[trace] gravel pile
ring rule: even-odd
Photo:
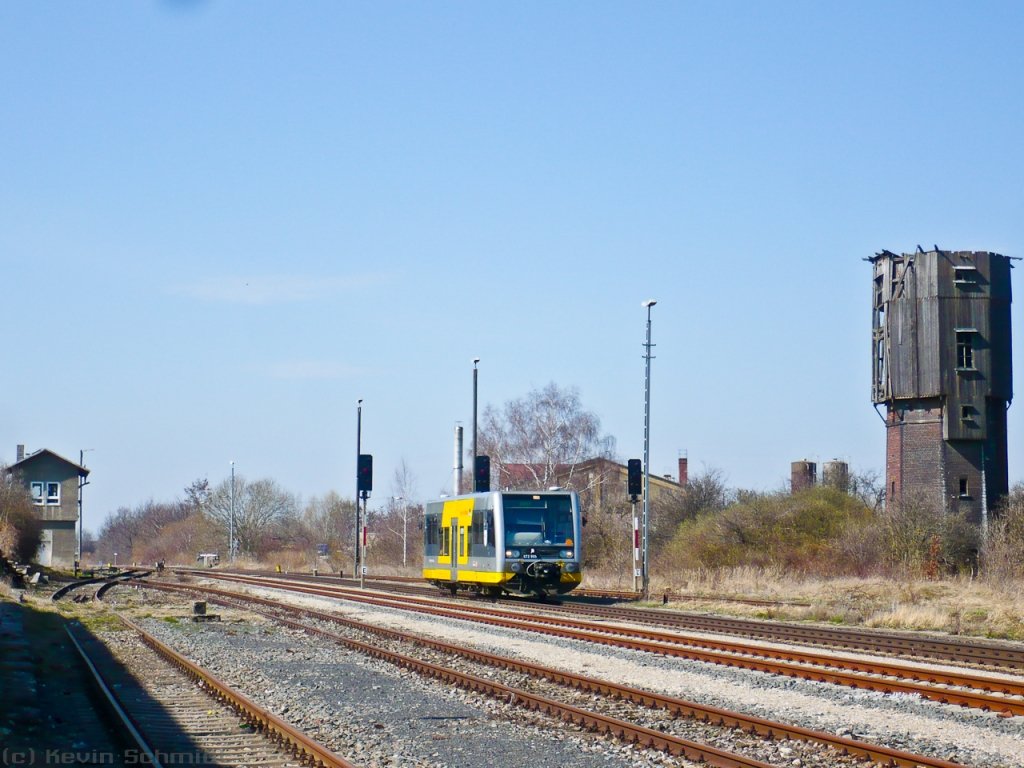
[[[595,645],[581,644],[526,632],[506,630],[454,620],[434,621],[421,615],[319,598],[288,596],[288,602],[337,611],[349,617],[382,626],[418,634],[684,698],[917,753],[937,756],[950,761],[981,768],[1008,768],[1021,765],[1024,752],[1024,718],[1004,718],[989,713],[923,701],[914,696],[889,695],[767,675],[749,671]],[[281,595],[267,590],[252,590],[259,594]]]

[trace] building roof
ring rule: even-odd
[[[61,456],[55,452],[48,449],[40,449],[27,455],[22,459],[13,463],[7,468],[8,472],[14,472],[20,467],[26,466],[31,463],[46,455],[65,463],[78,472],[79,476],[88,476],[90,470],[80,465]]]
[[[551,467],[552,478],[562,482],[568,480],[566,476],[571,469],[573,477],[584,477],[588,471],[595,471],[602,472],[614,470],[623,474],[627,473],[627,465],[602,457],[596,457],[579,462],[575,465],[565,464],[556,464]],[[545,464],[510,463],[501,465],[501,473],[500,478],[502,482],[517,485],[531,483],[536,476],[544,477]],[[650,474],[650,481],[654,484],[682,487],[677,480],[660,475]]]

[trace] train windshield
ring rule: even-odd
[[[553,546],[573,545],[573,521],[571,497],[567,495],[515,494],[503,494],[502,499],[504,515],[505,537],[505,546],[553,545]]]

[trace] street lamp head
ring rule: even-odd
[[[642,302],[642,306],[646,308],[649,308],[653,306],[657,303],[657,301],[652,299],[649,299]]]
[[[480,362],[480,358],[476,357],[478,358],[473,358],[473,360],[472,361],[474,365],[478,364]]]

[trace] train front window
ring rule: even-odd
[[[573,521],[571,497],[567,495],[513,494],[503,494],[503,500],[505,535],[505,546],[529,546],[540,545],[563,546],[573,544]]]

